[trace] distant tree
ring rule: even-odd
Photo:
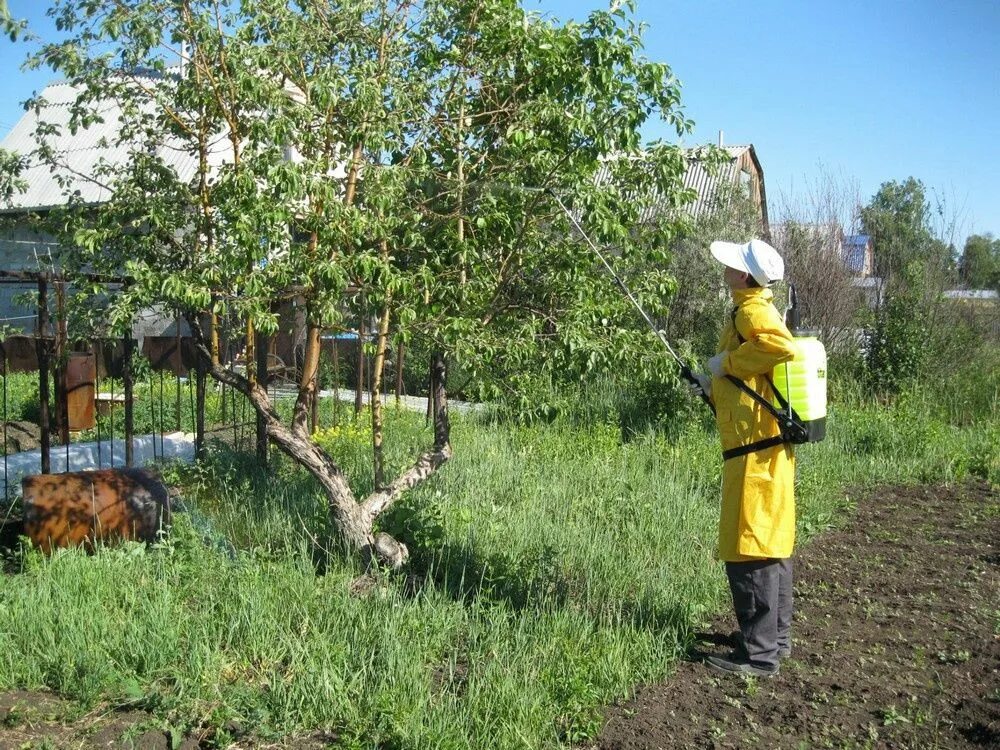
[[[889,394],[898,392],[907,382],[928,374],[930,368],[950,356],[948,321],[941,304],[941,292],[955,280],[954,250],[946,234],[954,231],[954,221],[949,221],[943,203],[932,210],[922,182],[912,177],[901,183],[885,182],[861,213],[864,229],[873,238],[876,270],[884,283],[883,303],[876,312],[868,333],[868,343],[865,349],[867,382],[876,390]],[[935,228],[935,219],[943,222],[943,227]]]
[[[991,234],[981,235],[972,235],[967,238],[960,262],[960,276],[962,281],[968,288],[979,289],[992,289],[1000,291],[1000,239],[996,238]]]
[[[931,294],[953,268],[953,254],[947,242],[937,236],[933,224],[934,215],[923,182],[910,176],[902,183],[894,181],[883,183],[870,202],[861,209],[861,221],[864,232],[872,237],[876,276],[882,279],[887,290],[913,283],[923,285]],[[918,281],[911,277],[916,272],[926,277]],[[938,214],[945,212],[943,206],[937,206]]]
[[[794,195],[783,195],[773,202],[772,223],[773,244],[781,253],[785,261],[785,278],[796,287],[802,326],[818,330],[827,348],[835,349],[842,344],[851,345],[858,311],[863,307],[864,298],[854,283],[854,276],[843,254],[844,233],[853,234],[858,230],[860,202],[857,186],[829,172],[823,171],[800,192]]]

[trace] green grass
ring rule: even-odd
[[[171,537],[151,550],[134,544],[88,555],[68,550],[47,558],[28,550],[11,561],[17,573],[0,579],[0,689],[49,688],[89,705],[103,700],[142,706],[180,726],[223,727],[233,718],[268,738],[328,728],[343,747],[436,748],[507,748],[556,746],[590,738],[600,729],[599,707],[627,695],[636,684],[667,676],[694,628],[724,606],[724,575],[713,558],[721,461],[715,435],[693,426],[671,440],[649,432],[622,443],[618,425],[515,425],[454,418],[455,458],[437,476],[408,495],[381,523],[409,545],[414,558],[408,575],[387,578],[365,598],[348,593],[355,567],[327,550],[330,530],[323,499],[309,478],[281,459],[265,474],[251,460],[220,450],[202,467],[170,469],[170,476],[184,484],[191,513],[179,516]],[[1000,484],[1000,428],[995,418],[956,428],[909,398],[884,409],[847,405],[832,412],[828,441],[799,449],[798,492],[801,539],[829,527],[858,495],[855,488],[880,482],[953,481],[976,475]],[[370,433],[364,422],[344,422],[319,437],[345,468],[357,492],[371,488]],[[388,447],[391,470],[399,470],[431,436],[421,416],[389,409]],[[233,557],[217,542],[224,537],[239,550]],[[224,746],[228,737],[220,728],[214,740]]]

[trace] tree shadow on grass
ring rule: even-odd
[[[590,570],[566,566],[552,545],[542,545],[531,553],[516,558],[503,550],[483,551],[473,541],[443,543],[432,550],[417,550],[413,557],[407,593],[414,597],[430,586],[467,606],[485,603],[500,605],[516,612],[568,610],[585,615],[601,625],[631,627],[657,633],[678,642],[678,654],[683,653],[693,636],[694,612],[687,602],[658,602],[637,584],[635,596],[615,597],[598,592],[589,577]]]

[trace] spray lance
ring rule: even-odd
[[[689,366],[674,350],[662,330],[658,329],[650,316],[639,303],[628,287],[618,275],[610,264],[606,257],[588,235],[577,220],[552,189],[541,190],[550,195],[566,215],[618,285],[678,365],[683,378],[695,387],[700,397],[715,414],[714,406]]]
[[[816,442],[825,438],[826,408],[826,353],[815,332],[799,328],[798,300],[794,287],[789,284],[789,302],[786,320],[793,333],[799,353],[791,362],[786,363],[773,371],[774,380],[767,378],[775,397],[783,411],[779,411],[777,406],[750,388],[741,380],[728,374],[726,378],[777,419],[782,430],[779,436],[740,447],[723,453],[724,458],[736,457],[778,444]],[[688,365],[674,350],[663,331],[657,328],[652,319],[615,271],[607,259],[553,189],[506,185],[503,187],[533,193],[545,193],[552,197],[677,364],[684,379],[691,383],[714,414],[715,406]]]

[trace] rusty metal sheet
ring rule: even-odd
[[[55,548],[83,545],[92,550],[97,540],[106,543],[122,540],[154,541],[159,531],[170,523],[170,502],[167,490],[155,473],[147,469],[132,468],[35,475],[22,479],[24,530],[34,544],[47,553]]]
[[[37,372],[39,368],[37,354],[36,343],[34,336],[15,335],[7,338],[3,343],[3,350],[6,355],[4,359],[5,366],[4,375],[8,371],[13,373],[26,372]]]
[[[68,357],[65,373],[65,386],[67,409],[68,429],[73,432],[95,427],[95,399],[96,359],[95,354],[71,352]]]

